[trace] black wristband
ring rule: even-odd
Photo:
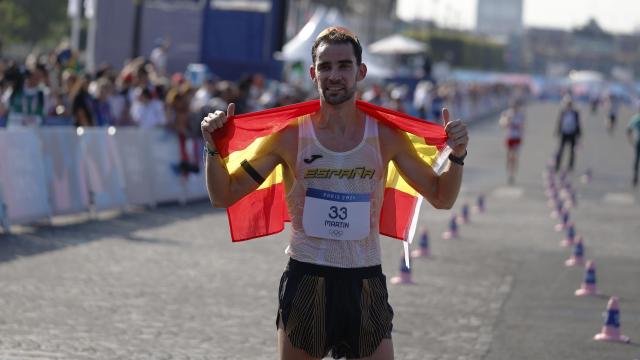
[[[467,154],[467,150],[465,150],[465,154],[462,156],[458,157],[454,155],[451,153],[449,154],[448,159],[452,162],[461,166],[465,165],[464,164],[464,159],[466,158]]]
[[[212,157],[220,154],[218,150],[216,149],[210,149],[206,144],[204,147],[204,152],[210,156],[212,156]]]
[[[265,180],[265,178],[260,175],[249,163],[247,160],[243,160],[241,164],[241,166],[252,178],[255,181],[259,184],[262,184]]]

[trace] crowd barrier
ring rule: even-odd
[[[25,224],[50,219],[54,216],[96,211],[125,209],[129,206],[154,206],[159,203],[178,202],[183,203],[207,198],[203,165],[199,173],[184,176],[175,170],[180,161],[179,143],[175,133],[162,129],[144,130],[132,127],[108,128],[76,128],[68,125],[68,119],[56,119],[44,122],[46,126],[35,128],[10,127],[0,129],[0,226],[6,229],[12,224]],[[463,118],[467,123],[502,110],[507,106],[508,99],[504,96],[492,95],[479,98],[475,103],[463,98],[460,102],[449,105],[455,118]]]
[[[162,129],[146,130],[135,128],[103,128],[42,127],[38,128],[16,128],[0,129],[0,225],[6,228],[10,225],[50,220],[52,216],[96,211],[125,209],[129,206],[153,206],[160,203],[207,199],[203,166],[200,172],[183,175],[175,170],[180,161],[178,140],[174,133]]]

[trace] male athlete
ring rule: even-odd
[[[499,121],[501,126],[506,129],[506,138],[505,143],[507,150],[507,159],[506,166],[508,178],[508,182],[511,186],[515,181],[515,177],[518,166],[518,159],[519,151],[524,133],[525,119],[525,113],[522,107],[521,100],[515,100],[512,106],[503,112]]]
[[[208,154],[206,164],[208,192],[214,207],[228,207],[257,188],[260,182],[279,165],[283,165],[287,205],[290,213],[292,233],[286,253],[291,257],[280,282],[278,311],[276,321],[280,359],[318,359],[329,355],[334,358],[363,359],[393,359],[393,346],[391,338],[393,311],[387,300],[386,280],[382,273],[379,237],[379,222],[387,165],[392,160],[409,184],[418,191],[436,208],[447,209],[454,205],[460,186],[468,139],[466,127],[461,121],[449,121],[448,111],[444,110],[445,128],[452,150],[450,167],[439,176],[419,157],[406,134],[372,119],[357,109],[355,95],[358,82],[365,78],[367,69],[361,58],[362,49],[357,37],[344,28],[331,27],[319,34],[312,47],[310,75],[320,94],[320,110],[316,113],[299,118],[284,129],[270,136],[257,151],[257,156],[230,175],[215,146],[210,133],[222,127],[235,110],[234,104],[230,104],[226,115],[222,110],[210,114],[200,123]],[[348,223],[349,227],[339,227],[341,240],[327,239],[322,230],[327,215],[337,224]],[[324,176],[333,169],[356,169],[357,176],[341,177]]]

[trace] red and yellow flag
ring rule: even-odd
[[[281,130],[298,117],[317,112],[320,108],[319,99],[306,102],[232,117],[223,128],[213,133],[214,140],[231,174],[237,170],[243,160],[251,160],[262,143],[268,136]],[[284,224],[289,218],[285,200],[282,166],[278,166],[258,188],[227,209],[232,241],[237,242],[278,233],[284,229]],[[419,195],[402,177],[391,162],[388,167],[384,198],[381,212],[380,233],[397,239],[406,240],[409,235],[412,222],[417,213],[419,205]],[[443,127],[408,115],[361,101],[357,101],[357,108],[373,118],[389,126],[406,132],[419,154],[425,162],[433,166],[446,142],[446,135]]]

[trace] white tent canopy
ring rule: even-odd
[[[570,72],[569,78],[572,83],[599,83],[604,81],[604,77],[602,73],[595,71],[587,70],[583,70],[577,71],[575,70]]]
[[[350,28],[337,9],[327,9],[323,7],[318,8],[305,26],[301,29],[299,33],[283,46],[283,50],[280,58],[286,62],[301,62],[307,70],[311,64],[311,48],[314,41],[321,31],[331,26],[342,26]],[[382,78],[388,77],[392,74],[391,70],[384,67],[382,60],[369,53],[363,43],[363,49],[362,58],[368,69],[368,73],[367,77]]]
[[[395,54],[419,54],[427,51],[427,45],[421,42],[400,34],[394,34],[377,41],[369,45],[368,49],[371,53],[378,54],[384,54],[388,55]]]

